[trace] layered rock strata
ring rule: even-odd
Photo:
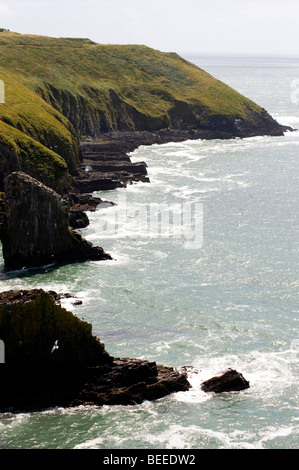
[[[101,247],[96,247],[82,237],[80,233],[72,230],[69,225],[70,221],[69,204],[53,190],[28,175],[21,172],[14,172],[5,179],[6,207],[6,222],[2,228],[1,235],[5,265],[9,269],[17,269],[25,267],[39,266],[57,261],[78,261],[112,259]]]
[[[81,142],[81,149],[83,158],[81,167],[82,167],[80,174],[76,177],[77,187],[80,192],[106,191],[126,186],[135,182],[150,182],[147,173],[147,166],[145,162],[133,163],[129,157],[128,152],[135,149],[138,145],[138,138],[134,144],[126,141],[126,135],[112,138],[108,143],[105,139],[97,139]]]
[[[57,304],[59,297],[55,292],[46,292],[40,289],[28,291],[8,291],[0,294],[0,337],[5,345],[5,363],[0,365],[0,409],[30,410],[56,406],[100,405],[130,405],[160,398],[175,392],[188,390],[190,386],[185,373],[180,373],[170,367],[166,367],[146,360],[125,358],[115,358],[109,355],[100,339],[92,334],[92,326],[74,315]]]

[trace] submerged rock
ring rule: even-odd
[[[25,267],[39,266],[57,261],[75,261],[112,259],[110,255],[104,252],[102,248],[94,246],[83,238],[80,233],[72,230],[69,225],[70,221],[69,205],[58,193],[23,172],[14,172],[5,179],[6,205],[6,220],[5,227],[1,232],[5,265],[9,269],[17,269]]]
[[[56,300],[62,296],[53,292],[46,292],[40,289],[0,292],[0,337],[5,347],[5,363],[0,365],[0,409],[31,410],[57,406],[74,406],[90,404],[101,405],[132,405],[147,400],[159,399],[174,392],[189,390],[190,385],[185,374],[179,373],[171,367],[166,367],[143,359],[115,358],[109,355],[100,339],[92,334],[92,325],[80,319],[59,305]]]
[[[250,386],[248,381],[244,378],[242,374],[233,369],[229,369],[222,374],[222,375],[214,377],[208,380],[204,381],[201,385],[202,390],[206,392],[211,392],[218,393],[225,392],[238,391],[246,389]]]

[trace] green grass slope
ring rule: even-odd
[[[153,131],[168,127],[176,129],[222,129],[232,131],[237,120],[248,127],[257,127],[256,121],[271,120],[259,106],[197,67],[173,53],[163,53],[145,46],[96,44],[88,39],[54,38],[6,32],[0,33],[0,78],[5,84],[5,103],[0,105],[0,179],[14,168],[23,170],[56,189],[66,184],[68,172],[75,174],[79,164],[79,138],[86,136],[97,136],[104,132],[145,130]]]

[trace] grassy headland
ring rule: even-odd
[[[56,38],[21,34],[5,31],[0,33],[0,78],[5,84],[5,103],[0,105],[0,180],[12,170],[22,170],[59,191],[67,185],[69,174],[75,174],[79,167],[79,139],[88,136],[97,137],[106,132],[121,131],[154,131],[165,128],[178,129],[224,129],[229,131],[234,128],[236,120],[255,128],[255,120],[262,120],[266,112],[253,102],[191,63],[173,53],[163,53],[145,46],[127,45],[105,45],[97,44],[88,39]]]

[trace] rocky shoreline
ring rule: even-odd
[[[29,411],[40,410],[55,407],[63,407],[68,408],[82,406],[124,405],[123,406],[140,404],[145,401],[151,401],[162,398],[173,393],[188,391],[191,387],[185,375],[171,367],[167,367],[141,359],[121,358],[112,358],[110,363],[81,369],[40,367],[35,369],[9,369],[1,364],[0,369],[0,382],[2,390],[0,401],[0,411]]]
[[[5,362],[0,364],[0,412],[32,411],[55,407],[99,406],[108,405],[135,405],[147,401],[156,400],[178,392],[186,392],[192,388],[188,378],[188,373],[198,373],[193,368],[185,367],[178,369],[142,359],[113,357],[106,350],[100,339],[92,334],[92,325],[80,319],[71,312],[61,307],[61,299],[72,294],[60,294],[53,291],[46,292],[42,289],[8,291],[0,293],[0,334],[5,346]],[[229,369],[221,375],[210,379],[201,384],[201,389],[208,393],[218,393],[244,390],[249,388],[249,384],[239,372]]]
[[[201,139],[205,140],[247,138],[261,135],[282,136],[286,132],[295,130],[290,127],[281,125],[266,117],[263,125],[250,128],[235,127],[232,131],[215,129],[163,129],[154,132],[150,131],[117,131],[103,134],[97,137],[89,137],[81,140],[80,144],[81,152],[81,170],[74,177],[74,187],[63,195],[70,204],[72,227],[77,228],[82,228],[88,225],[88,219],[84,211],[93,211],[102,206],[113,205],[112,201],[104,201],[91,195],[95,191],[107,191],[125,187],[136,182],[150,182],[146,162],[132,163],[129,154],[140,146]]]
[[[6,270],[20,269],[52,263],[67,263],[91,260],[110,260],[111,256],[100,247],[93,246],[76,230],[87,226],[89,222],[87,212],[114,205],[114,201],[104,201],[92,193],[99,191],[111,191],[137,182],[150,183],[146,162],[133,163],[129,154],[139,146],[198,139],[222,139],[245,138],[264,135],[281,136],[292,128],[279,124],[262,108],[175,54],[167,54],[142,46],[103,46],[84,39],[54,38],[26,35],[4,31],[2,41],[5,66],[8,70],[7,85],[11,91],[1,119],[0,152],[1,156],[0,173],[0,193],[0,233]],[[61,307],[59,300],[64,295],[38,290],[0,292],[0,338],[5,346],[5,363],[0,363],[0,407],[30,410],[53,406],[133,404],[162,397],[174,392],[190,390],[187,373],[144,360],[111,357],[100,340],[92,335],[92,326]],[[248,388],[249,384],[235,370],[202,385],[204,391],[217,393]],[[69,64],[57,70],[57,62]],[[125,84],[123,78],[124,69],[126,73]]]
[[[46,292],[41,289],[19,291],[9,291],[0,293],[0,335],[5,345],[5,363],[0,364],[0,410],[29,411],[57,406],[72,407],[82,405],[132,405],[141,403],[145,400],[155,400],[175,392],[189,390],[190,386],[185,372],[180,372],[171,367],[166,367],[143,359],[115,358],[108,353],[100,339],[92,334],[92,326],[61,307],[60,302],[62,295],[54,292]]]
[[[82,261],[90,259],[111,259],[110,255],[104,252],[103,248],[93,246],[81,237],[80,233],[72,231],[88,226],[89,220],[86,211],[94,211],[101,207],[114,206],[114,201],[104,201],[92,193],[96,191],[107,191],[125,187],[136,182],[150,182],[147,172],[146,162],[132,163],[129,153],[140,146],[198,139],[223,139],[242,138],[265,134],[275,136],[279,136],[294,129],[277,123],[271,119],[258,131],[253,129],[238,131],[225,131],[206,129],[177,130],[165,129],[156,132],[144,131],[106,133],[96,138],[86,138],[80,143],[81,167],[72,178],[72,185],[59,194],[23,172],[15,172],[7,176],[4,181],[5,197],[0,199],[0,232],[6,269],[18,269],[55,262],[62,262]],[[60,231],[57,235],[57,224],[53,217],[59,221]],[[52,245],[44,237],[48,238],[52,235]],[[12,178],[17,181],[12,184]]]
[[[23,410],[28,411],[56,406],[72,407],[82,405],[132,405],[141,403],[145,400],[155,400],[176,392],[189,390],[191,386],[188,380],[188,368],[179,370],[146,360],[127,358],[115,358],[109,355],[100,341],[90,333],[92,327],[61,307],[60,299],[71,294],[59,294],[39,289],[30,291],[12,291],[0,293],[0,337],[5,343],[6,362],[0,365],[0,410]],[[94,247],[83,239],[80,234],[71,229],[86,227],[89,223],[86,212],[96,210],[102,206],[114,205],[114,201],[105,201],[93,195],[94,191],[114,189],[138,182],[150,182],[145,162],[132,163],[128,154],[141,145],[161,144],[201,138],[210,139],[226,139],[238,137],[227,133],[204,131],[173,131],[165,130],[157,132],[125,132],[106,134],[98,138],[89,138],[81,142],[81,169],[74,178],[74,186],[61,196],[26,174],[18,172],[11,174],[6,180],[6,210],[4,227],[11,216],[11,233],[4,234],[10,240],[14,233],[20,233],[26,254],[20,262],[20,254],[10,257],[8,268],[20,267],[26,259],[28,244],[25,239],[25,233],[33,240],[39,225],[47,238],[45,252],[34,253],[34,266],[49,261],[67,261],[91,259],[112,259],[99,247]],[[204,382],[200,388],[207,393],[218,393],[245,390],[250,384],[235,370],[230,369],[221,375]],[[50,226],[55,226],[53,237],[65,241],[53,257]],[[277,136],[293,129],[280,127]],[[39,242],[41,237],[40,232],[36,237]],[[78,347],[78,337],[82,343]]]

